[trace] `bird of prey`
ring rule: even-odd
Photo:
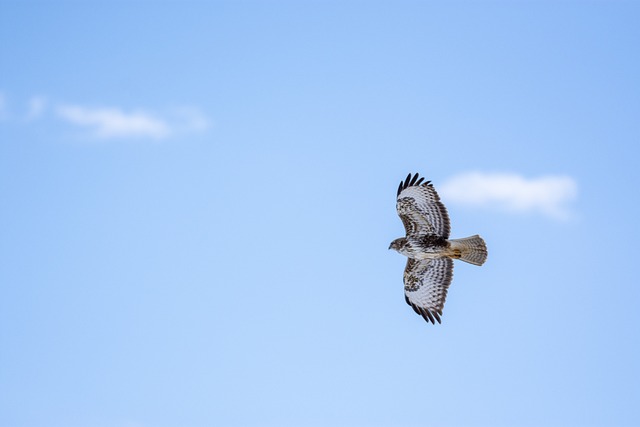
[[[451,282],[453,273],[453,259],[457,259],[480,266],[487,260],[487,250],[485,242],[479,235],[458,239],[449,239],[450,229],[450,222],[447,211],[430,181],[426,181],[417,174],[408,176],[398,187],[396,209],[405,227],[406,235],[391,242],[389,249],[393,249],[408,258],[404,273],[405,301],[429,323],[440,322],[448,288]]]

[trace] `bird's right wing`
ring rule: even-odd
[[[417,260],[409,258],[404,273],[405,301],[413,308],[416,313],[420,315],[428,322],[435,323],[435,321],[441,323],[440,315],[441,316],[447,294],[448,288],[452,280],[453,274],[453,261],[449,258],[444,258]]]

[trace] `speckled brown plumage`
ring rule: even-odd
[[[487,254],[485,242],[480,236],[449,240],[450,222],[447,211],[430,181],[423,182],[424,178],[409,174],[405,180],[400,182],[397,194],[397,211],[405,228],[406,236],[395,240],[390,244],[391,248],[408,257],[404,273],[405,299],[415,312],[431,323],[440,323],[446,297],[453,275],[453,259],[458,259],[481,266],[485,261]]]

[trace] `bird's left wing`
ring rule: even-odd
[[[397,194],[397,211],[404,225],[407,235],[414,234],[434,234],[442,237],[448,239],[450,232],[450,221],[446,208],[440,200],[439,196],[430,181],[422,182],[425,178],[419,178],[418,174],[413,175],[409,174],[405,180],[400,182]]]
[[[440,315],[441,316],[447,294],[448,288],[452,280],[453,274],[453,261],[449,258],[444,258],[417,260],[409,258],[404,273],[405,301],[413,308],[416,313],[420,315],[428,322],[435,324],[435,322],[441,323]]]

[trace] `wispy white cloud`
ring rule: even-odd
[[[9,116],[7,106],[6,95],[5,97],[4,93],[0,92],[0,120],[6,120]]]
[[[120,107],[89,106],[72,103],[65,104],[53,101],[44,96],[32,96],[27,101],[22,103],[23,107],[17,112],[10,110],[5,93],[0,90],[0,121],[32,126],[42,119],[56,119],[64,122],[68,125],[84,130],[79,136],[106,140],[134,138],[141,139],[162,139],[182,136],[186,134],[201,133],[210,128],[211,123],[207,116],[198,108],[191,106],[185,106],[154,111],[137,109],[128,111]]]
[[[577,184],[574,179],[568,176],[544,176],[528,179],[520,175],[511,173],[492,173],[470,172],[455,176],[440,186],[439,191],[443,198],[451,202],[470,205],[497,208],[511,212],[537,212],[558,219],[566,219],[570,217],[569,203],[577,197]]]
[[[148,113],[141,111],[136,111],[128,113],[116,108],[94,108],[75,105],[61,105],[56,108],[57,115],[72,124],[88,128],[93,136],[100,138],[139,137],[149,137],[157,139],[168,137],[171,132],[169,125],[164,121]]]
[[[47,105],[47,101],[45,97],[41,96],[34,96],[30,98],[28,105],[28,109],[26,119],[28,121],[34,120],[42,116],[45,110]]]
[[[192,107],[180,107],[173,110],[173,126],[177,131],[184,132],[199,132],[207,130],[211,125],[210,121],[199,109]]]

